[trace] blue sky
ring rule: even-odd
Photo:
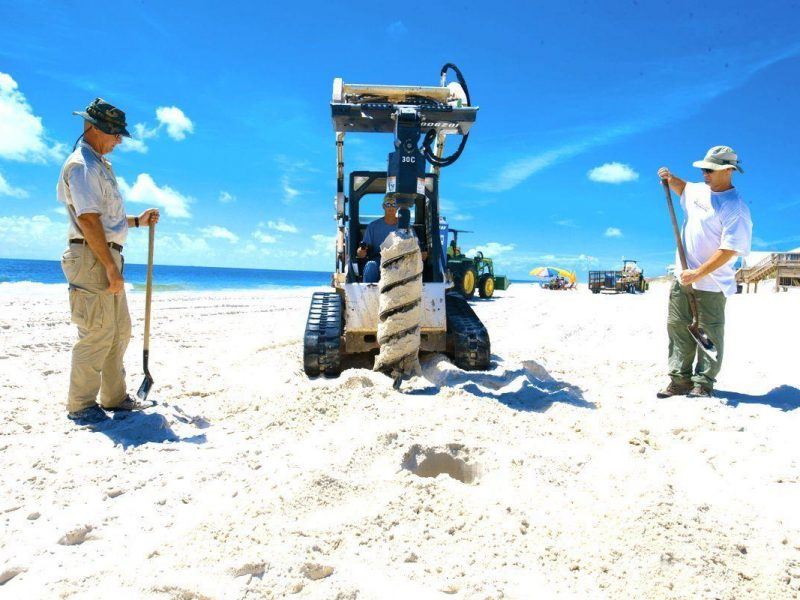
[[[746,172],[734,181],[750,206],[754,222],[754,250],[784,250],[800,246],[800,193],[792,180],[800,162],[798,130],[800,75],[800,2],[635,2],[587,3],[543,2],[398,4],[312,1],[294,4],[116,2],[99,10],[61,2],[1,1],[0,10],[0,257],[57,259],[64,247],[67,220],[54,197],[60,165],[82,128],[80,119],[71,115],[98,95],[125,110],[138,139],[110,156],[125,193],[129,214],[157,204],[164,216],[157,233],[156,263],[320,270],[333,269],[335,150],[329,107],[333,77],[356,83],[437,85],[440,65],[452,61],[461,68],[480,111],[462,159],[441,173],[442,212],[453,226],[475,231],[462,239],[463,250],[481,249],[496,260],[498,270],[519,278],[539,264],[585,269],[616,267],[622,257],[640,259],[648,274],[662,274],[673,258],[674,244],[663,193],[654,172],[663,164],[688,180],[702,180],[691,164],[715,144],[728,144],[738,152]],[[392,136],[355,134],[345,140],[346,169],[384,168]],[[126,252],[129,262],[145,261],[146,234],[132,231]]]

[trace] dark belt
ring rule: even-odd
[[[112,242],[107,242],[107,246],[111,248],[116,250],[121,253],[123,249],[122,245]],[[71,239],[69,241],[70,244],[75,244],[88,245],[85,239],[79,238]]]

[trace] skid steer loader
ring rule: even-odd
[[[304,336],[304,369],[308,376],[339,376],[344,355],[380,350],[375,367],[392,375],[398,388],[402,379],[418,370],[418,350],[446,353],[462,370],[486,370],[490,363],[490,340],[486,329],[463,297],[450,291],[446,277],[446,257],[439,234],[439,197],[440,169],[455,162],[464,148],[479,108],[471,105],[467,85],[456,65],[448,64],[441,69],[439,86],[398,86],[347,84],[338,78],[334,80],[331,112],[336,138],[337,162],[335,213],[338,227],[332,283],[333,291],[313,293]],[[397,232],[392,232],[381,247],[380,283],[363,282],[364,265],[357,252],[368,223],[361,210],[364,199],[373,195],[393,200],[397,203]],[[349,174],[345,193],[344,143],[346,134],[359,132],[394,134],[394,145],[385,171],[354,171]],[[462,135],[458,148],[451,156],[443,157],[446,135]],[[448,70],[455,71],[458,82],[445,83]]]

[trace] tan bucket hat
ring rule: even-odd
[[[698,168],[716,170],[735,169],[741,173],[745,173],[739,165],[738,157],[734,150],[727,146],[714,146],[708,150],[703,160],[693,162],[693,166]]]

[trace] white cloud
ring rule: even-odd
[[[800,235],[794,235],[777,239],[768,240],[758,237],[753,237],[753,245],[757,247],[766,248],[771,248],[775,251],[784,252],[788,251],[797,252],[793,248],[796,243],[800,240]]]
[[[277,154],[275,159],[284,173],[319,173],[323,170],[313,166],[311,162],[305,159],[290,158],[289,156],[282,154]],[[354,138],[346,142],[350,145],[356,144],[356,141],[363,141],[363,139]]]
[[[21,188],[14,187],[10,184],[8,182],[0,172],[0,196],[6,196],[20,199],[25,198],[29,195],[27,191]]]
[[[800,44],[796,43],[786,48],[768,55],[769,49],[760,49],[758,55],[743,51],[729,59],[730,50],[722,48],[697,56],[686,55],[685,63],[678,64],[671,62],[668,66],[656,65],[648,71],[654,85],[649,85],[650,80],[640,82],[640,88],[654,90],[655,96],[646,95],[633,97],[638,108],[627,111],[630,115],[627,119],[610,126],[598,127],[590,122],[580,126],[586,133],[577,133],[575,141],[538,154],[509,162],[497,174],[473,186],[479,190],[500,192],[510,190],[532,175],[558,162],[581,154],[595,147],[680,120],[696,113],[709,103],[743,84],[759,72],[780,61],[800,55]],[[666,92],[657,83],[667,77],[671,78],[670,90]],[[731,69],[713,69],[721,62],[731,62]],[[674,81],[676,73],[681,74],[680,81]],[[697,73],[703,74],[700,80]]]
[[[0,71],[0,158],[17,161],[43,163],[62,159],[66,152],[63,144],[49,142],[46,138],[41,118],[33,114],[32,109],[25,97],[18,89],[18,83],[9,75]]]
[[[134,152],[144,154],[148,152],[148,148],[142,139],[133,137],[129,138],[124,138],[122,143],[119,147],[122,152]]]
[[[622,231],[618,228],[614,227],[609,227],[606,231],[604,235],[606,236],[604,237],[622,237],[623,235]]]
[[[399,20],[392,23],[388,26],[386,30],[388,34],[398,36],[406,34],[409,30],[407,28],[401,20]]]
[[[285,204],[292,205],[297,198],[303,194],[299,186],[306,182],[309,173],[318,173],[321,171],[312,165],[308,160],[303,159],[291,158],[283,154],[279,154],[274,157],[282,174],[280,179],[283,196],[280,200]]]
[[[157,107],[156,112],[156,117],[159,122],[158,126],[150,127],[145,123],[136,123],[132,128],[132,137],[124,139],[120,149],[127,152],[147,153],[148,149],[146,140],[157,137],[161,128],[166,127],[167,133],[172,139],[179,141],[185,139],[187,133],[192,133],[194,125],[178,107]]]
[[[786,202],[775,205],[775,209],[779,210],[783,210],[794,207],[800,205],[800,198],[792,200]]]
[[[562,220],[556,221],[556,224],[563,227],[573,228],[577,227],[573,219],[562,219]]]
[[[210,226],[200,229],[200,231],[203,235],[207,237],[225,239],[233,243],[238,242],[239,238],[238,236],[226,228],[219,226]]]
[[[300,191],[292,187],[290,183],[289,177],[285,175],[281,178],[281,183],[284,194],[283,203],[290,204],[300,195]]]
[[[501,192],[510,190],[535,173],[548,167],[561,159],[570,157],[581,153],[587,147],[588,143],[568,145],[528,157],[512,161],[502,168],[497,176],[476,185],[476,188],[485,191]]]
[[[312,239],[317,246],[322,247],[326,249],[333,249],[335,246],[337,235],[332,235],[316,234],[312,235]]]
[[[59,206],[55,208],[53,208],[51,212],[61,215],[65,216],[68,214],[65,206]]]
[[[253,232],[252,237],[262,244],[272,244],[277,242],[277,238],[271,235],[265,233],[260,229]]]
[[[581,254],[575,257],[575,262],[580,263],[586,263],[587,265],[591,264],[595,264],[599,263],[599,259],[593,256],[584,254]]]
[[[192,122],[183,112],[180,108],[174,106],[166,107],[161,106],[156,109],[156,117],[161,124],[166,126],[168,135],[175,140],[179,141],[184,139],[187,133],[192,133],[194,126]]]
[[[305,249],[301,254],[304,256],[316,256],[335,253],[336,235],[315,234],[310,237],[314,245]]]
[[[229,203],[235,201],[236,197],[230,194],[229,192],[225,191],[221,191],[218,200],[222,203]]]
[[[45,215],[36,215],[31,217],[23,216],[12,216],[0,217],[0,254],[8,257],[33,258],[57,258],[63,250],[67,233],[67,223],[62,220],[54,221]]]
[[[629,165],[617,162],[611,162],[592,169],[587,173],[590,180],[597,182],[616,184],[638,180],[639,174],[632,169]]]
[[[522,252],[517,250],[502,257],[499,261],[495,261],[494,267],[495,273],[504,274],[514,277],[527,278],[530,270],[535,267],[544,266],[558,267],[576,271],[585,272],[600,262],[598,258],[584,253],[565,255],[560,255],[549,253],[542,253]],[[495,258],[487,253],[487,258]]]
[[[473,219],[472,215],[461,212],[459,208],[463,206],[463,202],[458,205],[446,198],[440,198],[440,215],[444,216],[449,223],[469,221]]]
[[[167,186],[159,187],[148,173],[142,173],[137,178],[133,186],[128,185],[124,178],[118,176],[117,180],[122,194],[125,201],[163,208],[167,216],[175,218],[187,218],[191,216],[187,208],[194,200]]]
[[[489,243],[475,247],[466,252],[467,256],[474,256],[479,250],[487,258],[495,258],[514,250],[515,246],[514,244],[503,244],[496,242],[489,242]]]
[[[158,241],[158,253],[162,256],[170,258],[170,264],[202,264],[205,255],[212,251],[205,238],[184,234],[186,233],[176,233],[178,234],[160,235]]]
[[[148,150],[145,140],[155,137],[158,132],[158,128],[149,128],[143,123],[136,123],[132,128],[132,138],[124,138],[120,150],[128,152],[146,153]]]
[[[297,233],[298,231],[297,227],[289,223],[286,223],[282,218],[276,222],[271,220],[267,222],[267,227],[270,229],[286,233]]]

